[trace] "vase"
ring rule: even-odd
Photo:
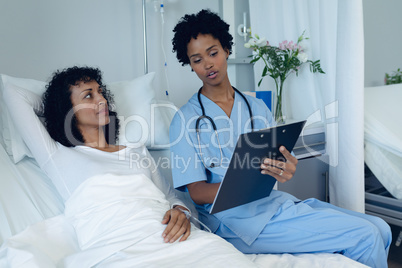
[[[279,84],[276,80],[276,90],[277,96],[275,109],[274,118],[278,125],[285,124],[285,117],[283,113],[283,106],[282,99],[283,87],[284,81],[280,81]]]

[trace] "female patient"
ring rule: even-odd
[[[229,33],[229,26],[218,15],[207,10],[203,10],[198,13],[184,16],[174,28],[173,49],[177,54],[178,61],[185,65],[189,64],[202,82],[202,86],[174,117],[170,129],[171,149],[173,158],[181,157],[187,163],[186,167],[174,166],[172,170],[174,185],[178,189],[189,192],[199,212],[201,218],[215,233],[224,238],[245,253],[296,253],[317,252],[340,253],[372,267],[387,267],[387,255],[391,239],[389,226],[381,219],[339,208],[324,202],[313,199],[301,201],[287,193],[273,190],[268,197],[212,215],[208,213],[213,202],[240,134],[248,131],[261,129],[275,125],[270,111],[261,100],[242,94],[231,85],[227,72],[227,60],[231,52],[233,38]],[[281,151],[287,162],[266,159],[261,165],[261,173],[272,176],[281,183],[291,179],[296,170],[298,160],[282,146]],[[217,131],[213,131],[215,123]]]
[[[144,258],[143,262],[152,262],[154,251],[160,250],[159,258],[165,249],[174,262],[179,255],[192,253],[192,241],[207,236],[208,243],[222,249],[228,258],[236,256],[246,265],[251,264],[245,257],[228,243],[216,236],[195,229],[189,241],[191,226],[186,214],[187,209],[161,175],[147,149],[143,146],[133,148],[115,145],[119,124],[116,113],[110,110],[112,103],[111,95],[102,82],[101,72],[97,69],[85,67],[74,67],[55,72],[44,95],[44,113],[46,130],[33,110],[38,112],[42,107],[42,101],[33,94],[20,88],[8,89],[3,93],[11,115],[25,141],[39,165],[48,175],[66,203],[66,214],[70,215],[82,250],[93,248],[91,257],[95,256],[95,263],[102,261],[103,264],[128,255],[114,253],[119,250],[128,250],[131,241],[125,242],[130,237],[140,243],[135,247],[131,247],[132,252],[141,254]],[[118,220],[116,224],[121,225],[124,230],[118,229],[114,226],[108,227],[107,222],[103,225],[93,221],[98,218],[102,223],[103,216],[110,217],[109,224],[120,214],[126,214],[123,221]],[[106,181],[106,191],[91,197],[91,193],[97,193],[99,185],[88,192],[84,186],[99,183],[95,180]],[[119,183],[125,185],[119,205],[115,208],[114,191]],[[103,250],[101,254],[92,254],[97,250],[105,246],[112,257],[108,259]],[[125,193],[127,189],[137,190],[146,188],[143,192]],[[99,209],[110,212],[111,216],[99,214]],[[128,228],[137,228],[137,232],[129,231],[121,235]],[[103,205],[104,200],[112,199],[112,204]],[[132,159],[136,159],[141,164],[133,165]],[[120,212],[128,206],[130,213]],[[98,177],[106,174],[114,174],[112,177]],[[87,227],[88,219],[95,225]],[[186,242],[170,244],[178,240]],[[176,248],[176,256],[170,251]],[[147,250],[146,245],[154,245]],[[129,261],[129,266],[136,263]],[[97,207],[93,209],[96,199]],[[208,262],[208,257],[202,260]],[[124,266],[122,260],[118,262]],[[90,210],[92,214],[87,215]]]

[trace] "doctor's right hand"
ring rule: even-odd
[[[286,160],[285,162],[279,160],[275,160],[267,158],[261,165],[261,169],[262,169],[261,173],[269,175],[273,177],[278,181],[282,183],[290,180],[294,175],[298,161],[284,146],[280,146],[280,152],[282,153]]]

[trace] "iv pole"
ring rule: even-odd
[[[143,39],[144,57],[144,74],[147,74],[148,72],[148,68],[147,51],[147,43],[146,26],[146,5],[145,1],[147,0],[143,0],[142,2],[142,6],[143,30]]]

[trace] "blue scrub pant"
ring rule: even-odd
[[[250,246],[245,243],[229,229],[225,225],[221,224],[216,233],[231,243],[238,249],[244,253],[325,253],[339,253],[359,262],[372,267],[387,267],[387,259],[389,248],[392,238],[390,227],[380,218],[340,208],[330,204],[314,199],[308,199],[298,203],[289,200],[284,203],[275,215],[267,224],[259,236]]]

